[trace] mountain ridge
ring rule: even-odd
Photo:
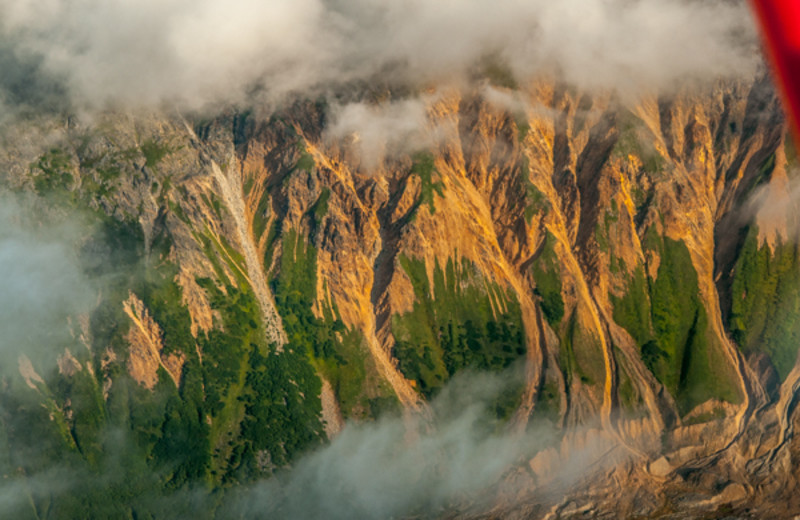
[[[789,217],[769,227],[751,203],[766,186],[786,186],[796,162],[787,142],[787,125],[768,80],[752,81],[724,81],[667,95],[646,95],[633,102],[611,93],[583,93],[548,80],[512,88],[495,83],[429,93],[424,122],[399,149],[377,149],[378,166],[368,163],[359,134],[331,134],[332,115],[325,101],[300,101],[266,120],[238,111],[205,120],[178,115],[102,114],[88,126],[70,118],[23,124],[7,134],[0,158],[6,187],[36,194],[56,216],[77,213],[92,223],[81,244],[90,275],[102,280],[98,307],[89,312],[88,348],[71,350],[75,373],[5,374],[5,380],[25,376],[32,390],[24,398],[44,403],[67,452],[91,465],[104,458],[103,428],[120,423],[160,481],[148,493],[200,483],[224,491],[278,474],[343,430],[341,422],[370,422],[386,412],[435,416],[429,405],[452,378],[473,371],[522,374],[492,407],[511,432],[555,431],[561,442],[515,465],[516,498],[497,497],[489,514],[566,517],[625,509],[644,518],[761,506],[772,512],[789,510],[774,497],[791,497],[791,463],[773,478],[751,470],[793,457],[794,391],[798,380],[796,330],[789,319],[800,298],[791,281],[800,260]],[[583,450],[625,452],[613,465],[599,464],[600,484],[576,477],[570,500],[587,502],[576,509],[547,493],[551,473]],[[7,395],[2,406],[8,430],[27,409]],[[34,515],[59,518],[47,500],[31,491]],[[21,459],[8,465],[33,476],[47,467]],[[134,493],[111,507],[146,512]],[[692,481],[700,498],[681,502],[676,493]],[[395,96],[389,89],[366,107],[375,111]],[[27,440],[11,435],[8,455]],[[774,486],[774,495],[761,493],[759,486]]]

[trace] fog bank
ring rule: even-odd
[[[211,104],[253,101],[276,104],[290,94],[318,95],[344,83],[380,78],[416,85],[460,81],[476,71],[482,62],[501,63],[519,80],[551,73],[578,87],[634,89],[644,87],[668,87],[680,80],[752,75],[757,59],[753,24],[744,1],[638,0],[500,0],[491,3],[477,0],[297,0],[290,2],[271,0],[0,0],[0,57],[5,64],[2,99],[13,102],[31,100],[42,105],[48,98],[67,93],[72,103],[83,110],[118,105],[129,107],[165,104],[194,110]]]

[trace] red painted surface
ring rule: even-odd
[[[762,26],[764,38],[780,83],[786,106],[791,115],[796,131],[800,126],[800,70],[800,0],[751,0]]]

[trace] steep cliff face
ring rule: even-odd
[[[43,379],[26,360],[20,397],[5,391],[2,406],[10,455],[5,467],[31,474],[48,467],[46,461],[15,456],[15,447],[27,444],[13,424],[23,415],[53,436],[52,450],[98,465],[106,448],[105,424],[136,440],[127,456],[162,472],[153,493],[201,482],[224,487],[272,474],[340,430],[342,421],[366,421],[390,410],[428,413],[427,404],[454,375],[468,370],[522,373],[497,413],[516,432],[546,424],[563,435],[562,447],[530,461],[525,489],[547,485],[544,476],[574,449],[576,432],[626,447],[636,462],[620,465],[607,483],[637,482],[640,495],[617,494],[631,513],[657,514],[670,499],[669,491],[712,465],[730,487],[725,503],[742,504],[767,479],[774,498],[790,490],[795,414],[793,397],[800,375],[796,362],[800,331],[793,318],[800,303],[798,252],[793,216],[764,210],[788,190],[796,157],[772,88],[762,80],[752,83],[724,83],[633,100],[610,94],[582,93],[549,81],[512,89],[490,85],[431,93],[420,145],[367,166],[357,154],[358,134],[335,139],[328,131],[331,112],[324,103],[300,102],[267,119],[236,112],[205,121],[173,115],[105,115],[88,125],[70,121],[31,121],[6,136],[0,155],[4,183],[13,190],[32,191],[49,205],[41,220],[76,213],[92,226],[80,246],[90,275],[103,286],[79,348],[71,348],[70,369]],[[147,511],[134,490],[116,490],[121,510]],[[751,476],[751,467],[772,467],[772,460],[785,460],[785,477]],[[544,505],[517,498],[508,514],[545,514]],[[698,477],[698,493],[715,494],[722,483]],[[47,516],[48,500],[31,491],[35,514]],[[586,499],[601,510],[612,506],[589,492]],[[569,516],[569,504],[557,504],[551,513]],[[712,510],[721,503],[699,500],[696,507]],[[65,500],[63,512],[80,505]]]

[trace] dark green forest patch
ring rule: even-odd
[[[429,280],[423,261],[401,256],[400,263],[412,282],[416,299],[413,310],[405,314],[393,316],[392,329],[396,340],[394,353],[398,360],[400,369],[407,378],[416,382],[418,390],[427,397],[435,395],[448,379],[463,369],[500,371],[508,367],[526,352],[524,331],[519,304],[512,292],[484,279],[473,264],[466,260],[457,263],[450,258],[443,269],[438,263],[434,266],[432,286]]]

